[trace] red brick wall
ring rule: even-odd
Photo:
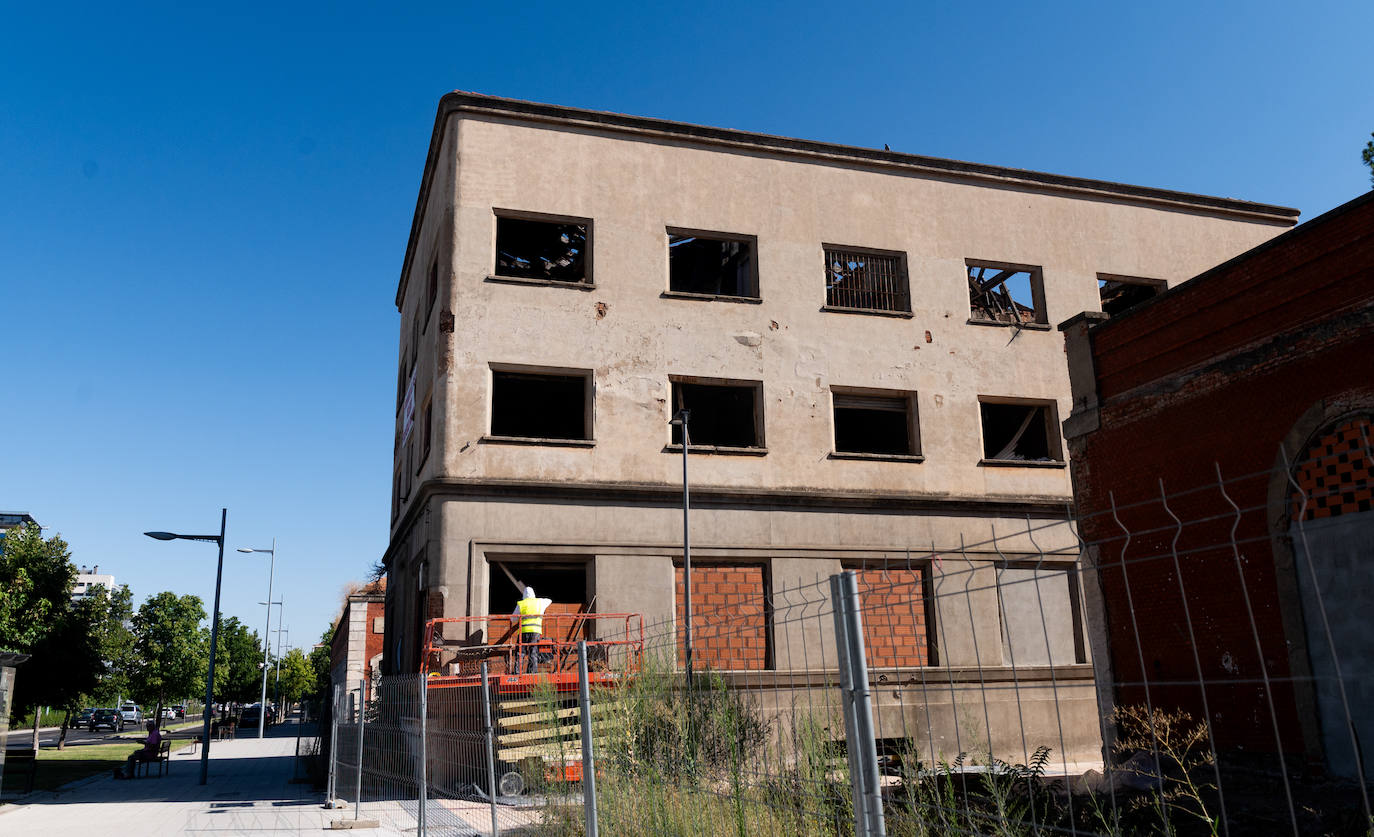
[[[384,645],[384,633],[374,632],[376,620],[384,618],[384,602],[367,602],[367,616],[364,663],[367,675],[371,677],[380,673],[380,669],[374,672],[369,662],[377,655],[383,653]]]
[[[758,670],[768,667],[767,623],[764,568],[760,565],[701,566],[694,563],[692,570],[693,586],[693,629],[694,667],[701,669],[734,670]],[[680,565],[675,568],[678,629],[678,654],[680,662],[686,659],[683,627],[686,622],[684,571]]]
[[[1098,546],[1116,700],[1143,704],[1147,686],[1155,707],[1180,707],[1202,719],[1202,679],[1218,746],[1272,752],[1275,742],[1261,671],[1276,682],[1273,697],[1284,749],[1302,751],[1295,695],[1285,679],[1291,675],[1270,529],[1286,529],[1286,520],[1272,520],[1268,502],[1280,446],[1310,409],[1335,397],[1374,398],[1368,359],[1374,355],[1374,309],[1366,279],[1374,269],[1374,200],[1368,200],[1267,251],[1218,269],[1199,282],[1091,332],[1098,373],[1100,429],[1070,442],[1076,498],[1084,537]],[[1314,448],[1350,446],[1349,428],[1324,433]],[[1316,467],[1301,477],[1307,487],[1318,489]],[[1369,497],[1350,497],[1356,508]]]
[[[856,577],[862,612],[865,646],[869,667],[904,667],[929,665],[929,653],[922,569],[897,568],[855,568]]]

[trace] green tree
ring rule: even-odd
[[[319,643],[313,648],[307,657],[312,669],[313,681],[304,697],[312,700],[328,694],[331,684],[331,643],[334,631],[332,627],[326,629],[322,635]]]
[[[244,703],[250,703],[259,699],[262,681],[263,648],[258,635],[249,629],[235,616],[226,617],[221,614],[216,661],[216,696],[223,700]]]
[[[31,653],[42,639],[57,626],[57,617],[67,610],[76,573],[66,542],[57,536],[45,540],[37,524],[26,524],[9,530],[0,542],[0,651]]]
[[[1362,151],[1362,160],[1365,165],[1371,169],[1371,183],[1374,184],[1374,132],[1371,132],[1371,139]]]
[[[154,706],[159,714],[166,698],[187,696],[195,692],[205,676],[208,662],[208,649],[199,623],[207,616],[199,597],[188,595],[178,597],[172,592],[163,592],[149,598],[133,617],[133,659],[129,674],[131,691],[143,704]]]
[[[301,649],[291,649],[281,658],[279,678],[276,687],[284,703],[289,704],[301,698],[315,684],[315,672]]]
[[[0,650],[32,655],[17,677],[11,710],[15,719],[44,705],[65,707],[78,700],[80,691],[91,686],[100,674],[98,654],[93,653],[84,633],[90,627],[75,617],[69,603],[76,572],[66,542],[57,536],[44,540],[39,526],[30,523],[11,528],[0,542]],[[35,710],[33,736],[37,748],[39,718]]]
[[[133,638],[131,627],[133,613],[131,592],[125,584],[111,590],[100,584],[87,589],[87,597],[77,605],[92,610],[91,621],[105,671],[102,679],[95,689],[86,696],[94,704],[113,705],[117,697],[129,692],[128,673],[132,658]]]

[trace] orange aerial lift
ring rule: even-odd
[[[431,778],[438,786],[477,786],[482,793],[488,792],[485,707],[490,706],[496,794],[503,797],[520,796],[537,776],[548,782],[578,782],[582,777],[577,652],[578,641],[587,643],[589,688],[601,690],[618,688],[638,673],[643,651],[643,624],[639,613],[544,613],[544,636],[538,643],[524,642],[515,619],[511,615],[430,619],[426,622],[421,666],[427,687],[430,729],[450,737],[451,759],[431,760]],[[483,702],[483,662],[487,670],[487,697]]]

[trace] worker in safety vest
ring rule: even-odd
[[[521,655],[528,654],[528,673],[536,673],[541,658],[537,647],[542,638],[542,617],[548,606],[552,604],[552,600],[548,598],[537,598],[532,587],[526,586],[524,590],[524,598],[518,601],[512,615],[519,617]]]

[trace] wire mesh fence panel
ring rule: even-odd
[[[422,746],[421,693],[423,681],[419,674],[380,677],[364,683],[365,693],[362,733],[362,768],[360,774],[361,818],[378,820],[384,827],[396,830],[415,830],[421,826],[421,770]]]

